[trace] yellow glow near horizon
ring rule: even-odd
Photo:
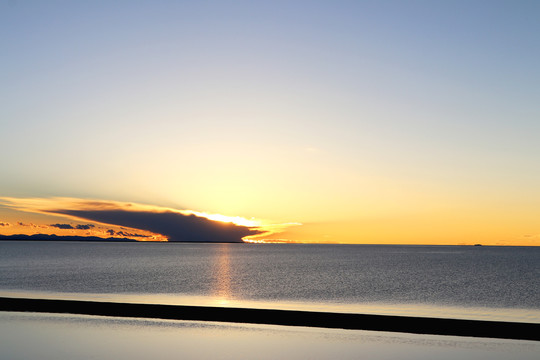
[[[218,214],[210,214],[202,212],[190,211],[183,211],[184,214],[192,214],[200,217],[204,217],[210,220],[212,220],[227,223],[232,223],[236,225],[250,227],[258,227],[262,225],[261,221],[253,219],[247,219],[243,217],[237,216],[230,216]]]
[[[91,235],[107,237],[106,229],[115,225],[86,220],[73,215],[63,214],[61,210],[81,210],[102,211],[115,210],[124,211],[166,213],[170,212],[201,217],[211,220],[243,226],[259,231],[260,233],[243,237],[243,241],[251,243],[313,243],[406,244],[470,245],[478,243],[489,245],[540,246],[540,235],[537,225],[536,210],[523,207],[513,212],[484,204],[472,204],[466,207],[461,207],[445,202],[445,208],[426,208],[420,212],[417,204],[416,212],[396,211],[383,217],[383,212],[368,207],[365,203],[354,208],[348,207],[339,208],[343,217],[348,214],[356,214],[345,221],[321,221],[317,219],[303,223],[271,221],[266,219],[249,218],[165,207],[123,202],[72,198],[24,198],[0,197],[2,234],[33,234],[37,233],[67,235]],[[61,222],[62,218],[74,221],[75,225],[82,222],[101,225],[89,230],[63,229],[56,228],[50,224]],[[152,235],[152,240],[163,240],[156,234],[134,229],[129,230],[144,235]],[[114,231],[123,231],[120,227]],[[369,217],[368,210],[373,210]]]

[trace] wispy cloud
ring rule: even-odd
[[[118,236],[127,237],[134,238],[132,237],[138,238],[136,237],[143,238],[147,238],[151,236],[149,235],[139,234],[135,233],[131,233],[124,231],[115,231],[111,229],[110,229],[106,232],[112,236]]]
[[[38,228],[45,228],[48,226],[46,225],[39,225],[32,223],[17,222],[16,225],[20,227]]]

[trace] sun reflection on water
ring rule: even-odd
[[[221,244],[217,250],[218,252],[214,266],[214,282],[212,290],[212,294],[216,301],[216,305],[227,306],[232,298],[230,260],[229,248],[230,244]]]

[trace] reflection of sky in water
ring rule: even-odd
[[[227,276],[227,257],[226,252],[222,260],[217,263],[216,268],[221,269],[215,279],[215,291],[213,296],[193,296],[162,294],[88,294],[74,293],[16,292],[0,291],[0,296],[7,297],[18,297],[85,300],[158,304],[208,306],[269,309],[279,309],[351,313],[389,315],[428,317],[521,322],[540,323],[540,311],[529,309],[492,308],[488,307],[462,307],[440,306],[421,304],[391,304],[379,303],[345,304],[309,302],[280,301],[276,302],[247,300],[233,298],[230,294],[230,280]]]
[[[356,359],[360,357],[382,359],[444,359],[468,358],[498,360],[511,358],[515,360],[537,359],[540,348],[539,342],[417,335],[377,332],[253,325],[129,319],[85,316],[28,314],[0,312],[0,338],[2,342],[0,357],[7,359],[38,359],[42,360],[87,359],[146,359],[150,358],[169,359],[209,359],[213,358],[228,359]]]

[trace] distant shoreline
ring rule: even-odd
[[[139,240],[127,238],[122,238],[114,237],[104,238],[93,236],[60,236],[52,234],[42,234],[26,235],[16,234],[14,235],[0,235],[0,242],[5,241],[15,242],[20,241],[45,242],[53,242],[57,241],[62,242],[90,242],[95,243],[100,242],[104,243],[109,242],[141,243],[223,243],[225,242],[195,241],[166,241],[144,240]],[[233,242],[236,243],[245,243],[243,242]]]
[[[313,327],[395,332],[438,335],[478,337],[540,341],[540,324],[496,321],[470,320],[438,318],[374,315],[304,311],[242,308],[228,308],[197,306],[167,305],[67,300],[16,298],[0,297],[0,311],[25,312],[58,313],[103,316],[141,318],[153,318],[175,320],[206,321]]]
[[[139,240],[127,238],[117,238],[113,237],[105,238],[90,236],[86,237],[82,236],[63,236],[43,234],[26,235],[16,234],[14,235],[0,235],[0,242],[15,242],[19,241],[42,242],[78,242],[105,243],[109,242],[142,243],[166,243],[171,244],[176,243],[227,244],[271,245],[323,245],[364,246],[399,246],[422,247],[469,247],[473,248],[490,247],[540,247],[535,245],[495,245],[461,244],[379,244],[373,243],[369,244],[359,243],[315,243],[303,242],[277,243],[269,242],[265,243],[237,242],[209,241],[167,241]]]
[[[40,234],[28,235],[17,234],[13,235],[0,235],[0,241],[44,241],[42,242],[50,241],[72,241],[95,242],[141,242],[135,239],[123,238],[116,238],[114,237],[104,238],[93,236],[83,237],[85,236],[60,236],[52,234]]]

